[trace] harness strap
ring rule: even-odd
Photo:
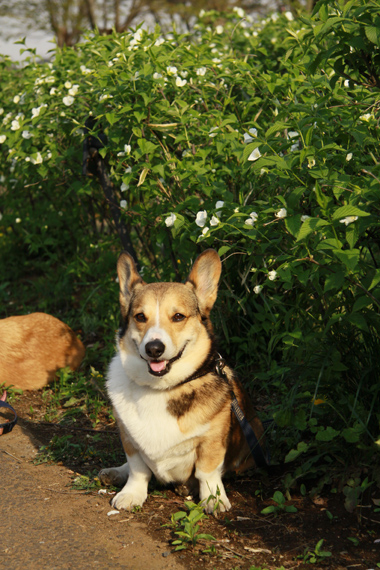
[[[5,391],[4,392],[0,400],[0,408],[3,407],[8,409],[12,411],[15,417],[12,421],[7,421],[6,423],[0,424],[0,435],[10,433],[15,425],[16,425],[18,417],[17,416],[16,412],[12,406],[8,403],[7,404],[6,399],[7,395]]]
[[[270,464],[270,459],[269,454],[265,454],[254,431],[249,423],[240,407],[235,394],[231,386],[230,386],[231,398],[231,409],[234,413],[238,421],[249,447],[252,456],[257,467],[262,468],[267,468]],[[225,380],[230,385],[228,377],[224,370],[225,362],[219,353],[215,367],[217,374]]]

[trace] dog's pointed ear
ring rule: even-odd
[[[217,298],[218,284],[222,267],[220,258],[216,251],[212,249],[207,249],[197,258],[193,266],[186,283],[187,286],[192,286],[197,297],[202,315],[208,316]]]
[[[133,289],[138,285],[146,285],[138,272],[134,261],[130,254],[124,252],[118,257],[117,268],[120,290],[120,294],[119,296],[121,312],[123,317],[127,316],[132,293]]]

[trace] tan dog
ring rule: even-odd
[[[207,250],[197,258],[186,283],[144,283],[138,273],[131,257],[125,253],[120,256],[118,263],[121,308],[124,324],[118,336],[118,353],[111,362],[107,384],[128,462],[117,468],[104,469],[99,475],[104,484],[125,485],[112,501],[113,507],[128,509],[142,505],[147,497],[148,483],[153,472],[159,481],[183,483],[192,488],[194,483],[198,484],[200,497],[208,512],[229,510],[231,506],[222,483],[222,474],[231,469],[240,470],[254,466],[254,461],[239,425],[231,410],[231,388],[259,440],[263,434],[263,427],[230,367],[225,368],[227,379],[216,373],[215,364],[217,358],[211,322],[209,316],[217,296],[218,283],[221,272],[221,261],[215,250]]]
[[[83,359],[85,353],[85,349],[82,343],[67,325],[51,315],[40,313],[33,313],[28,315],[11,317],[0,320],[0,383],[27,390],[36,390],[45,386],[54,379],[55,374],[59,368],[69,367],[74,370],[79,366]]]

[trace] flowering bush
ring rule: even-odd
[[[325,482],[334,478],[334,456],[350,462],[354,453],[366,463],[379,447],[379,418],[375,403],[380,391],[379,332],[380,283],[379,220],[380,186],[378,116],[380,79],[377,75],[380,42],[376,20],[380,1],[356,0],[347,4],[320,1],[312,17],[295,20],[290,13],[275,15],[257,23],[238,14],[203,13],[193,34],[162,36],[158,28],[151,34],[140,28],[129,34],[89,38],[75,49],[56,50],[51,63],[37,63],[33,57],[23,69],[14,68],[6,57],[0,62],[4,87],[0,111],[1,237],[9,287],[26,272],[49,274],[54,294],[41,308],[67,307],[67,287],[77,302],[81,283],[103,283],[103,312],[115,314],[116,285],[113,280],[115,253],[120,246],[109,202],[95,176],[82,176],[82,143],[88,134],[87,117],[94,118],[90,131],[107,166],[121,220],[130,234],[146,278],[176,279],[185,277],[192,259],[202,248],[215,247],[223,259],[224,267],[216,319],[222,348],[255,391],[265,394],[268,415],[273,414],[284,431],[276,435],[277,454],[290,461],[304,454],[303,473],[329,469]],[[86,298],[81,319],[90,308],[100,310],[96,295]]]

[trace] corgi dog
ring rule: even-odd
[[[120,302],[123,324],[117,339],[117,353],[111,362],[108,373],[107,386],[127,460],[122,466],[102,470],[99,474],[101,482],[123,487],[112,500],[112,507],[129,510],[143,504],[147,497],[149,481],[153,472],[159,481],[166,483],[175,482],[193,489],[196,484],[206,512],[226,511],[232,508],[223,486],[222,475],[228,470],[242,470],[253,467],[255,463],[240,427],[231,409],[231,395],[233,391],[258,440],[263,436],[263,427],[246,395],[231,369],[226,365],[223,377],[216,371],[215,364],[218,357],[210,317],[210,312],[216,300],[221,268],[221,261],[216,251],[208,249],[197,258],[185,283],[145,283],[139,275],[132,257],[125,252],[120,255],[117,266],[120,288]]]

